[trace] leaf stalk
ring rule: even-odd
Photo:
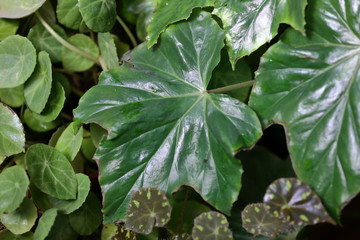
[[[125,31],[128,36],[129,37],[131,42],[133,43],[131,44],[135,47],[137,46],[137,42],[134,36],[124,21],[117,15],[116,18],[119,23]]]
[[[255,80],[251,80],[246,82],[235,84],[224,87],[213,89],[206,91],[209,93],[222,93],[230,91],[239,89],[253,86],[253,85],[255,82]]]

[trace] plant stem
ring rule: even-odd
[[[76,96],[81,97],[84,95],[84,92],[83,92],[77,88],[75,87],[71,87],[71,92],[73,92]]]
[[[60,114],[62,118],[63,118],[71,122],[73,121],[73,117],[63,112],[60,113]]]
[[[103,71],[107,71],[108,69],[103,57],[101,56],[99,56],[99,62],[103,70]]]
[[[250,80],[252,81],[249,81],[241,83],[230,85],[228,86],[215,89],[208,90],[207,92],[210,93],[222,93],[238,89],[249,87],[253,86],[253,85],[255,82],[255,80]]]
[[[134,47],[138,46],[137,45],[137,44],[136,40],[134,36],[131,32],[130,30],[122,19],[118,16],[116,18],[117,20],[123,28],[130,39]]]
[[[53,30],[41,16],[37,11],[36,14],[36,15],[41,23],[51,35],[65,47],[72,51],[89,60],[92,61],[97,64],[100,65],[99,60],[94,57],[90,55],[82,50],[72,45],[68,42],[65,40]]]

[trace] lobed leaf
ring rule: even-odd
[[[194,240],[200,240],[204,239],[211,240],[216,240],[220,239],[225,240],[233,240],[233,234],[229,228],[229,224],[226,218],[223,214],[216,212],[212,211],[210,212],[203,213],[197,217],[194,221],[194,226],[192,232],[192,236]]]

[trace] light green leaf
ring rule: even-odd
[[[350,0],[343,4],[338,1],[317,1],[311,0],[307,10],[307,21],[311,23],[307,30],[307,38],[291,29],[283,35],[280,42],[272,46],[262,58],[260,70],[256,74],[257,81],[250,100],[250,106],[257,111],[265,127],[276,121],[286,126],[287,132],[288,146],[297,175],[301,180],[310,185],[321,198],[333,217],[339,221],[340,208],[360,191],[360,127],[360,98],[358,93],[360,86],[360,40],[359,1]]]
[[[57,17],[59,22],[65,26],[72,29],[77,30],[79,30],[81,22],[83,21],[82,17],[80,13],[78,4],[78,0],[58,0],[56,11]]]
[[[39,23],[32,28],[31,28],[28,34],[28,38],[33,44],[38,52],[42,51],[46,51],[49,55],[52,62],[61,62],[61,58],[62,44],[46,30],[44,26],[40,23]],[[54,31],[64,39],[67,39],[67,36],[64,30],[59,26],[55,24],[50,24],[50,25]]]
[[[214,0],[199,0],[195,1],[193,0],[171,1],[167,1],[165,0],[160,2],[154,13],[151,18],[151,21],[147,29],[148,35],[146,38],[148,40],[147,44],[149,48],[155,44],[156,44],[161,33],[165,31],[168,25],[179,21],[185,19],[189,18],[194,8],[201,7],[214,6]]]
[[[241,186],[241,178],[242,170],[240,162],[233,158],[232,153],[235,149],[253,144],[262,134],[260,123],[256,115],[249,107],[235,99],[225,95],[207,94],[206,89],[211,77],[211,73],[220,60],[220,51],[223,46],[224,34],[208,12],[197,12],[190,21],[172,25],[162,36],[161,43],[157,48],[147,49],[146,45],[139,45],[132,55],[132,60],[121,67],[105,72],[100,76],[99,84],[88,91],[81,99],[79,107],[74,111],[76,122],[96,122],[111,132],[110,136],[102,141],[95,156],[100,162],[100,183],[103,188],[105,223],[121,220],[125,220],[125,213],[133,193],[143,187],[156,187],[169,195],[185,183],[191,185],[202,195],[205,200],[224,212],[229,213],[233,202],[236,200]]]
[[[53,208],[46,211],[43,214],[39,220],[37,227],[34,234],[34,239],[39,240],[44,240],[48,235],[55,221],[57,214],[57,210]]]
[[[68,159],[70,161],[71,161],[75,158],[81,147],[83,136],[83,127],[80,128],[76,134],[75,132],[74,123],[72,123],[68,125],[68,126],[62,134],[56,144],[55,148],[65,155]]]
[[[10,88],[18,86],[24,83],[30,76],[34,70],[36,63],[36,51],[30,41],[24,37],[13,35],[15,36],[10,36],[0,42],[0,77],[0,88]]]
[[[61,120],[57,119],[51,122],[43,122],[35,118],[32,113],[29,109],[25,109],[24,113],[23,120],[28,127],[34,131],[39,132],[46,132],[54,129],[61,124]]]
[[[47,102],[50,95],[52,84],[52,67],[50,59],[48,54],[44,51],[43,51],[38,54],[38,62],[34,71],[29,80],[25,83],[24,88],[24,92],[25,100],[27,105],[30,110],[36,113],[41,113],[45,107]]]
[[[87,26],[92,30],[98,32],[109,32],[112,28],[116,20],[116,0],[79,0],[79,9],[82,16]]]
[[[19,207],[26,195],[29,184],[29,180],[25,171],[22,167],[18,166],[14,166],[6,169],[0,174],[0,213],[4,213],[4,212],[8,213],[12,212]]]
[[[64,47],[63,46],[62,53],[62,61],[64,68],[70,71],[76,71],[80,72],[84,71],[88,69],[94,65],[94,62],[91,61],[66,48]],[[95,58],[99,57],[99,50],[96,44],[87,36],[83,34],[76,34],[68,38],[68,42],[78,48],[89,54]]]
[[[214,14],[218,16],[222,21],[225,31],[230,61],[234,67],[236,62],[236,61],[242,57],[251,53],[267,42],[269,42],[277,33],[280,23],[287,23],[304,34],[305,32],[304,28],[305,22],[305,8],[307,4],[307,0],[244,0],[240,1],[236,0],[217,0]]]
[[[14,211],[10,213],[0,213],[0,220],[4,226],[13,233],[16,234],[22,234],[28,232],[34,225],[36,221],[37,217],[37,209],[33,202],[29,199],[25,198],[19,207]]]
[[[10,156],[24,151],[25,143],[25,136],[23,126],[21,122],[16,113],[12,111],[9,107],[0,102],[0,155],[4,157]]]
[[[64,199],[75,199],[77,194],[77,182],[75,174],[69,162],[66,157],[54,148],[43,144],[37,144],[32,146],[27,150],[26,155],[26,164],[31,180],[41,191],[57,198]]]
[[[27,1],[19,0],[1,0],[0,3],[0,18],[20,18],[24,17],[33,13],[43,5],[46,0],[25,0]]]
[[[114,40],[111,34],[109,33],[99,33],[98,36],[98,41],[101,54],[105,61],[107,67],[110,69],[114,68],[119,66],[119,59],[117,55],[117,51]]]
[[[11,107],[20,107],[24,102],[25,101],[24,96],[24,85],[19,85],[19,86],[12,88],[0,88],[0,98],[2,102],[10,106]]]
[[[6,19],[0,18],[0,40],[2,40],[9,36],[14,35],[15,35],[17,30],[19,26],[19,24],[18,20]]]
[[[84,204],[77,210],[69,215],[69,221],[71,226],[75,231],[81,235],[86,236],[90,235],[101,225],[102,221],[101,205],[98,199],[94,193],[90,192]]]

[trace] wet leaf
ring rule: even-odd
[[[204,239],[211,240],[216,240],[220,239],[225,240],[233,240],[233,234],[229,228],[229,224],[226,218],[223,214],[217,212],[211,211],[213,212],[209,212],[203,213],[197,217],[194,221],[194,225],[192,233],[193,240],[200,240]]]

